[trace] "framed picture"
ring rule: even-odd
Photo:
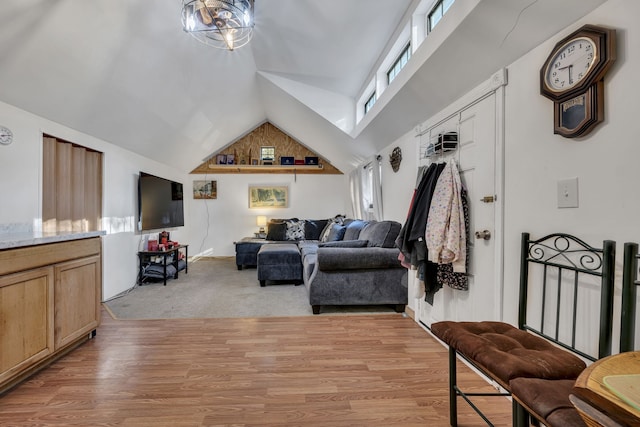
[[[235,164],[235,155],[233,154],[227,154],[226,159],[226,163],[229,164]]]
[[[217,157],[217,164],[227,164],[227,156],[224,154],[218,154]]]
[[[217,181],[212,181],[198,180],[193,182],[193,199],[217,199]]]
[[[288,186],[284,185],[249,185],[249,208],[287,208],[289,204],[289,193]]]

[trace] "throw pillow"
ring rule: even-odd
[[[305,220],[305,240],[320,240],[322,233],[326,226],[329,221],[327,220]]]
[[[327,224],[323,230],[320,236],[320,241],[322,242],[326,242],[327,240],[333,224],[339,224],[341,225],[344,221],[344,216],[340,215],[337,215],[337,216],[328,220]]]
[[[305,223],[304,219],[299,221],[286,221],[286,240],[291,240],[295,241],[300,240],[305,240]]]
[[[275,222],[271,221],[268,225],[267,230],[267,240],[282,241],[286,240],[287,223],[281,222]]]
[[[343,239],[346,229],[346,227],[342,225],[335,223],[334,223],[331,228],[326,241],[327,242],[341,241]]]

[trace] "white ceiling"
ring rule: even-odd
[[[181,0],[1,0],[0,5],[0,100],[187,172],[196,167],[202,160],[268,120],[345,171],[381,149],[488,77],[601,4],[605,0],[457,0],[449,14],[461,17],[456,30],[434,46],[422,43],[396,88],[390,85],[366,120],[354,127],[354,102],[372,75],[372,69],[378,65],[387,42],[408,19],[407,9],[419,0],[256,0],[254,37],[248,46],[229,52],[202,45],[181,30]]]

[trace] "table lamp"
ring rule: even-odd
[[[260,228],[259,227],[259,232],[260,234],[264,234],[265,232],[265,227],[267,224],[267,217],[263,215],[258,215],[257,218],[256,223]]]

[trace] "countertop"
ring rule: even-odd
[[[51,233],[22,231],[23,232],[8,232],[0,233],[0,250],[11,249],[29,246],[68,241],[81,239],[101,236],[107,233],[104,231],[78,232],[49,232]]]

